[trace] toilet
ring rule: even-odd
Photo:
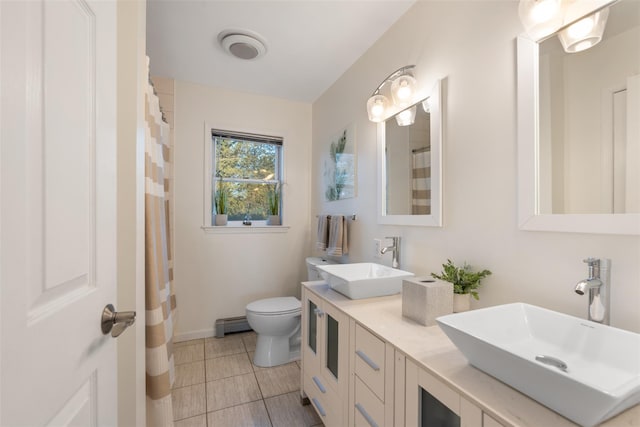
[[[264,299],[251,302],[246,307],[246,314],[248,323],[257,334],[256,348],[253,361],[256,366],[269,367],[285,364],[300,359],[301,303],[297,298],[290,296]],[[307,257],[306,262],[309,281],[322,280],[314,266],[325,264],[331,264],[335,262],[316,257]]]

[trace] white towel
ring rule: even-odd
[[[318,250],[325,251],[327,248],[329,236],[329,215],[318,215],[318,222],[316,243],[316,247]]]
[[[348,254],[347,225],[346,218],[342,215],[331,215],[329,222],[329,233],[327,249],[327,255],[340,256]]]

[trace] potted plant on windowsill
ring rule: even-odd
[[[454,287],[454,300],[453,311],[456,312],[466,311],[470,309],[470,298],[472,295],[474,299],[479,300],[479,296],[477,290],[479,288],[481,280],[492,274],[490,270],[484,270],[477,272],[471,271],[471,267],[465,262],[462,267],[457,267],[452,261],[448,259],[446,264],[442,264],[443,270],[440,275],[431,272],[432,277],[452,283]]]
[[[218,188],[214,195],[215,213],[214,224],[217,226],[223,226],[227,225],[228,218],[227,213],[227,201],[228,195],[227,190],[223,183],[221,177],[218,182]]]
[[[268,210],[268,214],[266,222],[267,225],[281,225],[281,222],[279,213],[281,197],[281,189],[280,184],[276,184],[268,187],[267,194]]]

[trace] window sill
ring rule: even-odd
[[[227,225],[225,226],[203,226],[201,227],[205,234],[256,234],[279,233],[285,233],[289,231],[290,226],[278,226],[256,225],[246,226],[242,225],[238,226],[232,225]]]

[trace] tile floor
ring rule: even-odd
[[[253,365],[252,360],[257,335],[253,332],[227,335],[223,338],[208,338],[176,343],[174,349],[176,368],[176,378],[172,392],[175,427],[300,427],[323,426],[311,405],[301,406],[300,401],[300,367],[298,362],[291,363],[271,368],[261,368]]]

